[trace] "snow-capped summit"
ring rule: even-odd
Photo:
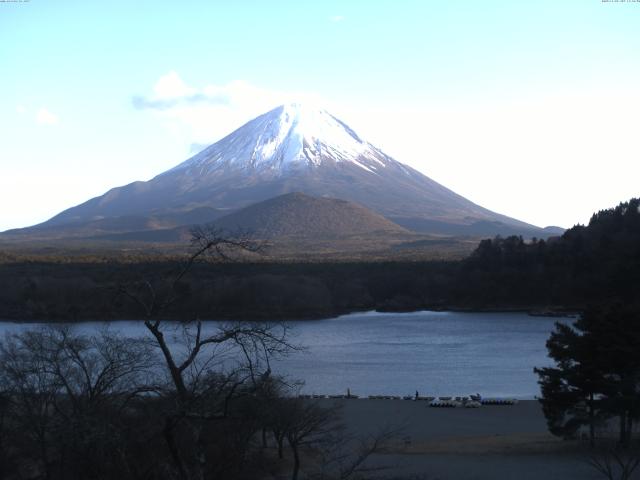
[[[276,108],[250,121],[225,137],[184,162],[146,182],[138,182],[112,189],[103,195],[60,213],[41,226],[58,226],[70,223],[102,221],[106,219],[136,216],[155,219],[147,223],[158,223],[157,218],[180,217],[186,222],[202,221],[203,215],[229,213],[267,199],[293,192],[300,192],[310,196],[335,198],[358,203],[409,229],[433,233],[449,233],[490,235],[516,233],[544,236],[544,232],[536,227],[482,208],[410,167],[395,160],[361,138],[343,122],[321,108],[306,104],[288,104]]]
[[[349,127],[322,108],[302,103],[293,103],[280,106],[256,118],[213,145],[168,172],[173,172],[183,169],[201,172],[236,168],[261,170],[269,170],[274,174],[284,174],[287,170],[318,166],[324,161],[341,162],[351,162],[363,169],[373,172],[383,164],[378,158],[375,148],[364,141]]]

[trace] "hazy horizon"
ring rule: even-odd
[[[156,2],[52,3],[33,1],[0,3],[0,60],[4,66],[0,102],[1,215],[0,231],[39,223],[72,206],[132,181],[146,180],[182,162],[201,147],[213,143],[251,119],[282,103],[304,100],[322,105],[373,145],[483,207],[540,226],[585,224],[593,212],[637,196],[640,146],[637,142],[639,96],[640,3],[599,1],[483,2],[326,2],[310,4],[283,1],[266,3],[191,2],[160,4]]]

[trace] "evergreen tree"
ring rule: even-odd
[[[589,441],[593,444],[595,437],[595,427],[597,420],[606,414],[600,408],[599,395],[604,388],[602,373],[599,367],[598,350],[592,342],[593,338],[580,333],[578,326],[573,327],[560,323],[556,323],[556,328],[547,342],[548,355],[556,361],[556,367],[533,369],[539,376],[542,398],[540,399],[550,432],[564,438],[572,438],[582,426],[589,425]]]
[[[620,421],[619,441],[621,445],[628,445],[631,439],[633,422],[640,417],[640,316],[637,311],[621,305],[605,308],[589,308],[573,326],[558,323],[547,343],[550,358],[554,359],[556,367],[536,368],[542,395],[540,400],[551,433],[564,437],[573,437],[581,426],[588,425],[592,445],[595,437],[595,425],[600,419],[618,417]]]

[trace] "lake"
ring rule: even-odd
[[[421,395],[466,395],[477,392],[485,396],[509,396],[523,399],[532,398],[540,393],[533,367],[551,365],[546,353],[545,343],[557,319],[531,316],[521,313],[475,313],[422,311],[409,313],[357,313],[324,320],[289,321],[293,342],[308,348],[274,363],[273,371],[306,381],[302,392],[324,394],[346,393],[348,387],[354,394],[414,395],[417,389]],[[133,338],[148,334],[141,322],[132,321],[109,322],[110,328]],[[39,325],[0,322],[0,334],[28,329]],[[73,326],[78,332],[89,333],[105,326],[105,322],[84,322]],[[216,322],[207,322],[207,328],[215,328]]]

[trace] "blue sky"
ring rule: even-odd
[[[33,0],[0,5],[0,230],[41,222],[66,208],[133,180],[146,180],[187,158],[200,145],[211,143],[261,112],[293,98],[321,103],[376,146],[479,204],[537,225],[586,223],[591,213],[639,194],[640,162],[640,2],[612,3],[599,0],[561,1],[259,1],[122,1],[96,2]]]

